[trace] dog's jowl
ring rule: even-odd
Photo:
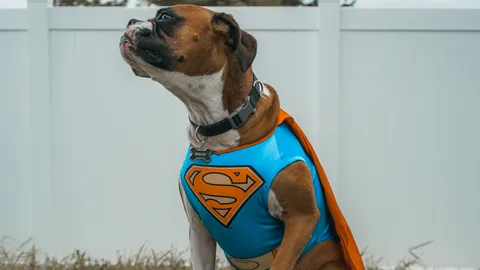
[[[120,54],[136,76],[151,79],[159,83],[184,104],[188,112],[186,153],[179,176],[179,190],[189,224],[191,258],[194,270],[215,270],[216,243],[221,247],[233,269],[272,269],[276,270],[299,269],[313,270],[322,269],[364,269],[361,256],[347,222],[338,206],[324,171],[308,139],[295,120],[281,108],[279,98],[274,88],[258,79],[251,68],[257,53],[257,40],[241,28],[232,15],[212,11],[202,7],[190,5],[178,5],[158,10],[154,17],[147,20],[130,19],[120,40]]]

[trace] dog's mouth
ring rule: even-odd
[[[150,64],[154,66],[158,66],[159,65],[163,62],[163,58],[160,53],[147,48],[143,48],[139,46],[137,46],[137,48],[135,52],[136,54]]]
[[[145,37],[139,37],[136,41],[136,48],[133,52],[139,57],[140,57],[149,64],[157,68],[164,69],[170,69],[172,64],[172,53],[170,47],[165,43],[155,38]]]

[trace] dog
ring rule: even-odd
[[[251,67],[257,53],[257,40],[249,33],[241,29],[232,15],[213,11],[203,7],[192,5],[176,5],[159,9],[154,17],[144,21],[133,19],[129,21],[120,39],[120,54],[136,76],[151,79],[161,84],[185,105],[189,116],[187,135],[189,142],[179,180],[179,191],[189,224],[189,239],[192,267],[196,270],[215,270],[217,244],[221,247],[233,269],[271,269],[276,270],[299,269],[313,270],[322,269],[364,269],[361,256],[349,227],[338,206],[324,171],[308,139],[293,118],[280,105],[278,94],[272,86],[258,80]]]

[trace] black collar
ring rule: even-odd
[[[215,123],[206,125],[199,125],[195,123],[190,119],[190,122],[196,130],[196,133],[206,137],[215,136],[226,132],[232,129],[237,129],[244,125],[248,119],[250,115],[256,111],[256,105],[262,94],[263,89],[263,85],[259,82],[254,73],[253,78],[253,85],[249,95],[247,95],[243,104],[238,107],[228,116],[224,119]]]

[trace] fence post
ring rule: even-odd
[[[339,194],[340,156],[340,128],[339,108],[340,96],[340,22],[341,8],[338,0],[318,0],[319,21],[319,63],[319,106],[318,110],[319,114],[318,146],[320,159],[329,161],[322,163],[330,181],[333,190],[338,198]]]
[[[50,250],[53,245],[51,229],[54,225],[54,221],[52,217],[51,191],[52,169],[51,102],[50,79],[49,73],[50,67],[49,62],[49,39],[48,6],[47,0],[28,0],[28,39],[29,61],[30,102],[31,114],[32,146],[32,183],[31,187],[32,201],[32,231],[35,244],[46,250]]]

